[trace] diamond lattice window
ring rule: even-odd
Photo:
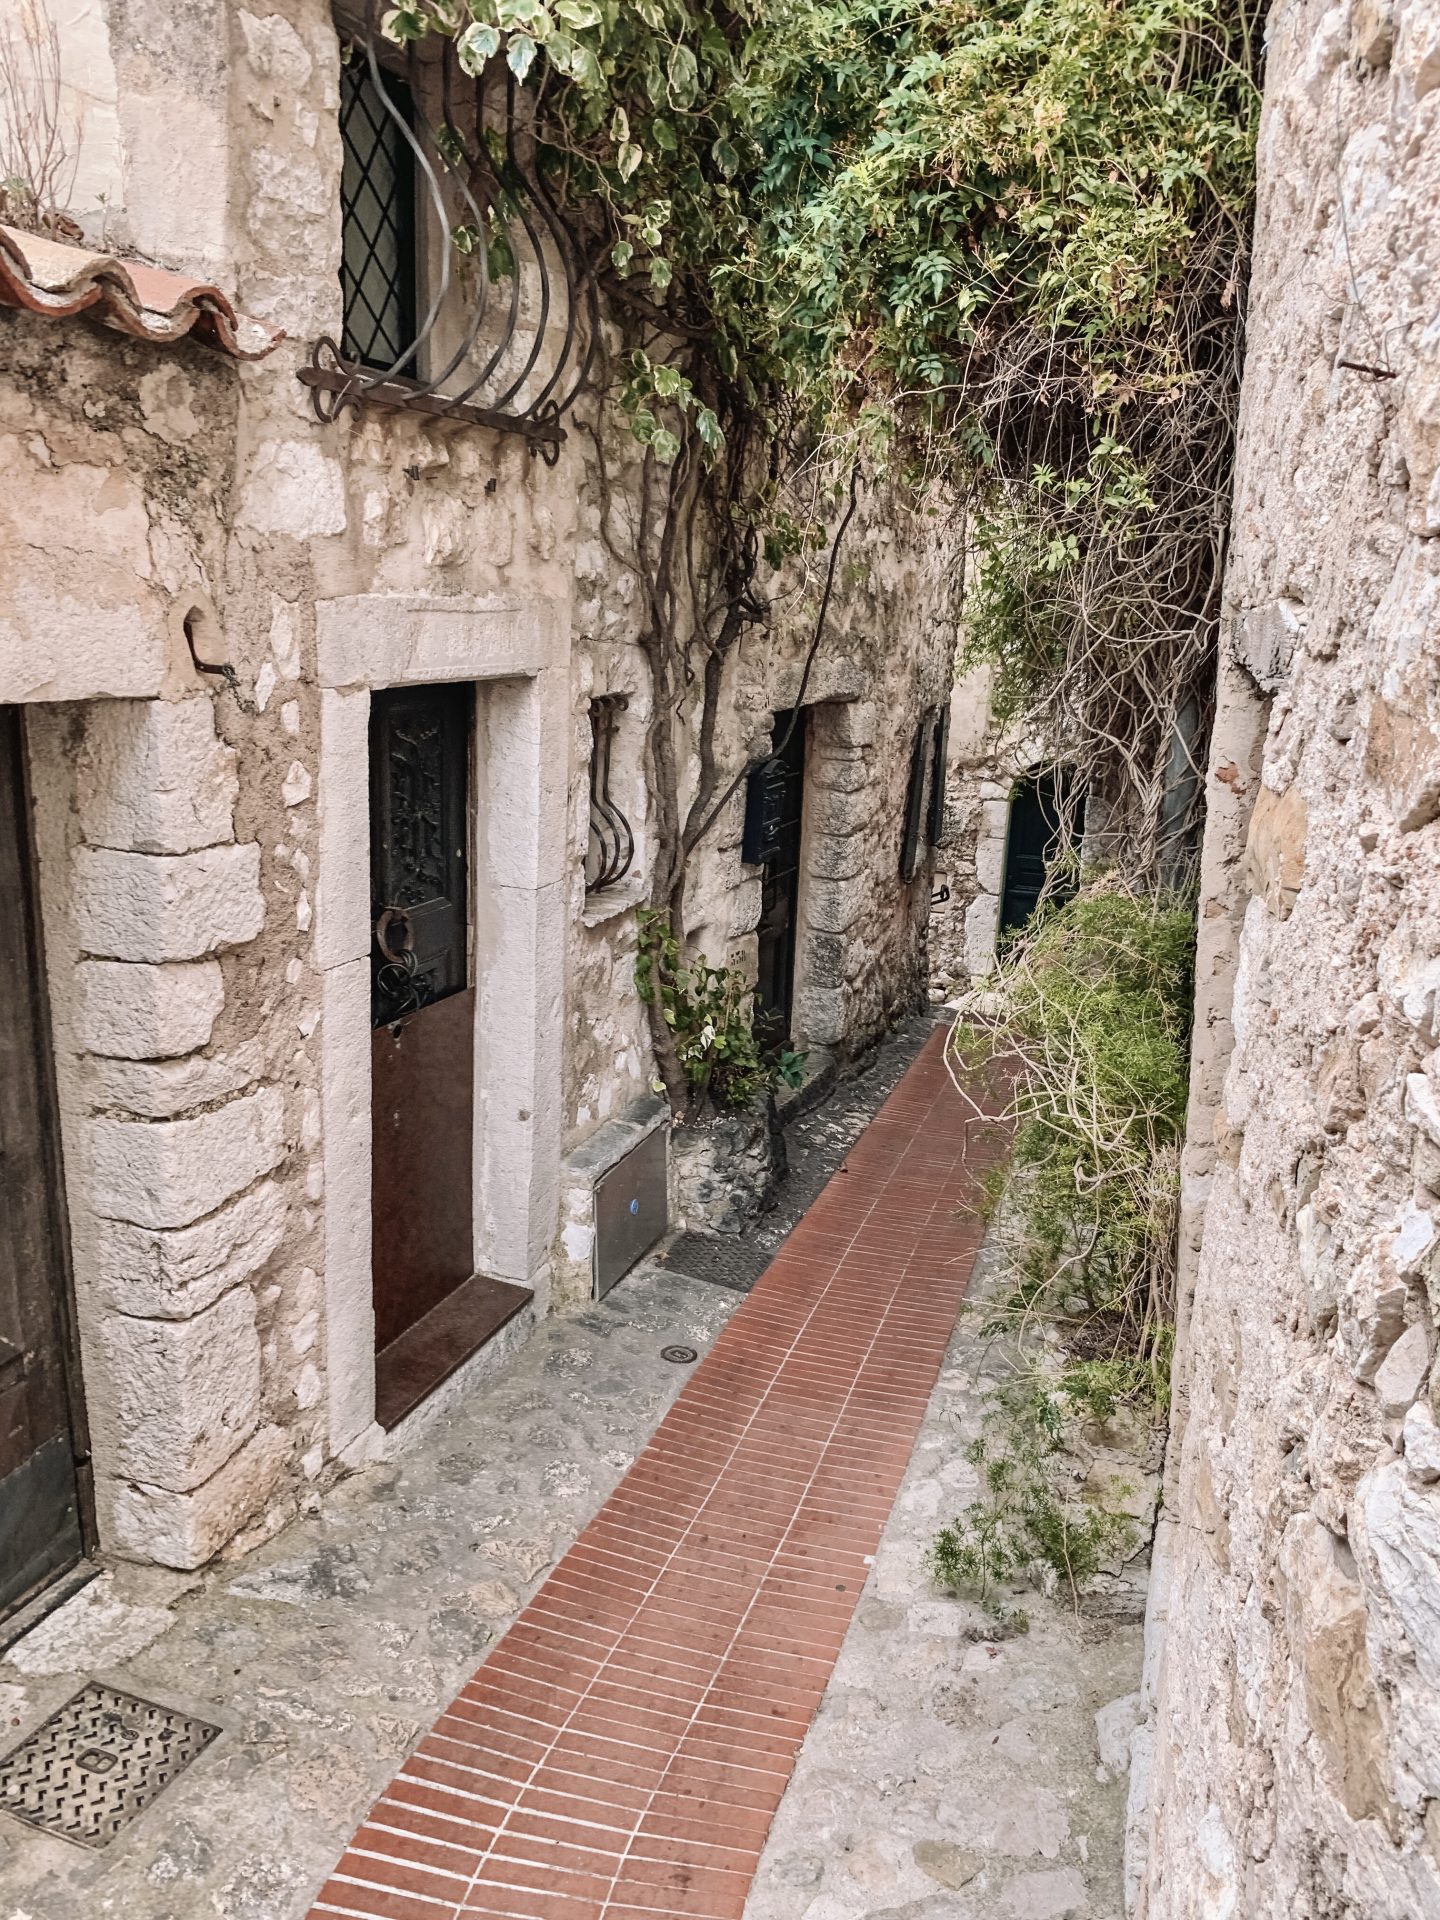
[[[389,369],[399,361],[416,337],[416,223],[414,156],[405,131],[414,124],[411,96],[403,81],[387,73],[378,82],[364,53],[357,48],[342,70],[340,126],[343,140],[341,277],[344,312],[343,350],[347,358],[372,368]]]

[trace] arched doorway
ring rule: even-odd
[[[1057,858],[1069,846],[1077,846],[1083,831],[1084,796],[1073,796],[1073,770],[1062,768],[1022,777],[1012,789],[1003,876],[999,931],[1002,935],[1024,925],[1033,913]],[[1063,876],[1052,885],[1047,898],[1056,903],[1072,897],[1077,884],[1074,876]]]

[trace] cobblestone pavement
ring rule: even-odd
[[[0,1739],[8,1747],[92,1677],[220,1724],[224,1736],[101,1853],[41,1835],[0,1814],[0,1917],[18,1920],[296,1920],[378,1791],[610,1492],[684,1382],[687,1371],[659,1357],[670,1342],[706,1350],[739,1298],[645,1264],[600,1306],[539,1325],[499,1379],[474,1387],[397,1460],[357,1475],[326,1495],[323,1513],[301,1519],[247,1559],[193,1577],[117,1567],[59,1610],[0,1661]]]
[[[924,1572],[925,1553],[938,1528],[976,1496],[976,1475],[963,1454],[980,1429],[985,1381],[1010,1367],[1010,1353],[977,1331],[996,1264],[989,1244],[982,1252],[909,1468],[855,1618],[772,1829],[743,1916],[749,1920],[1120,1920],[1129,1733],[1138,1721],[1146,1574],[1145,1558],[1102,1576],[1076,1616],[1068,1605],[1028,1593],[1017,1596],[1032,1622],[1027,1634],[998,1641],[980,1608],[939,1594]],[[1147,1504],[1142,1473],[1121,1445],[1105,1470],[1131,1484],[1134,1508]]]

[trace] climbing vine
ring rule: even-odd
[[[644,646],[656,686],[649,752],[661,851],[650,902],[684,943],[684,868],[727,786],[713,757],[723,664],[741,634],[769,619],[763,564],[824,547],[851,473],[882,476],[917,508],[946,516],[968,556],[967,651],[994,667],[996,710],[1089,777],[1140,874],[1158,871],[1174,757],[1203,751],[1226,524],[1250,217],[1260,0],[608,0],[410,0],[383,16],[393,40],[446,33],[471,71],[501,61],[523,89],[547,179],[572,216],[626,342],[608,369],[608,393],[645,449],[646,512],[609,532],[645,584]],[[679,709],[698,688],[699,792],[683,804]],[[685,1079],[657,1017],[654,1035],[673,1100]]]

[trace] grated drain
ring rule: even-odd
[[[102,1848],[205,1750],[222,1730],[198,1719],[91,1681],[0,1761],[0,1809],[29,1825],[87,1847]]]

